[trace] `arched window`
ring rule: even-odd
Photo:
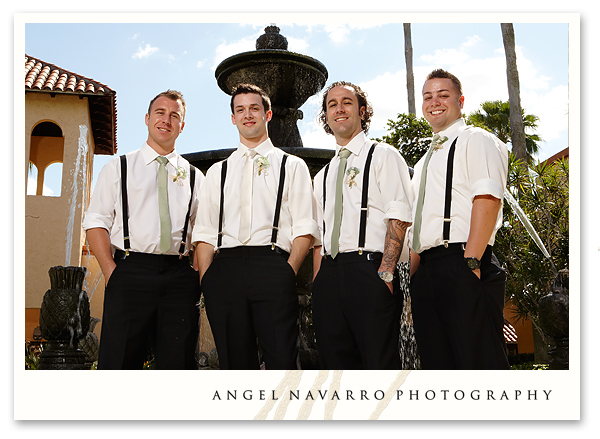
[[[64,150],[64,139],[62,131],[54,122],[42,122],[35,126],[31,135],[30,160],[27,195],[60,196],[62,187],[62,174]],[[35,179],[35,191],[30,189],[29,179]]]

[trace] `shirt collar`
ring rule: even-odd
[[[270,139],[271,138],[267,138],[267,139],[255,148],[254,149],[259,156],[265,156],[275,148]],[[250,148],[240,142],[237,149],[234,153],[239,156],[238,160],[242,158]]]
[[[149,146],[147,142],[141,147],[142,156],[146,165],[148,165],[156,159],[160,155],[153,148]],[[177,166],[177,158],[178,156],[175,149],[172,152],[165,156],[168,160],[171,165],[176,168]]]
[[[447,136],[450,140],[451,139],[456,136],[457,132],[462,129],[466,126],[465,120],[461,117],[452,123],[446,128],[438,133],[441,137]]]
[[[340,150],[344,148],[349,150],[353,154],[358,156],[359,155],[367,140],[367,138],[364,131],[359,132],[347,145],[343,146],[336,144],[336,156],[338,155]]]

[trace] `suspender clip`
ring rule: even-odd
[[[129,257],[129,251],[127,248],[125,251],[125,259],[128,255]]]
[[[272,242],[271,245],[271,250],[275,250],[276,246],[275,247],[275,243]]]
[[[444,242],[444,247],[447,248],[448,248],[449,241],[447,240],[442,241]]]
[[[364,254],[363,253],[363,248],[359,248],[358,253],[360,255]]]

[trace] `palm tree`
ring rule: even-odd
[[[526,140],[523,122],[521,105],[520,100],[520,91],[519,78],[516,60],[514,28],[512,23],[501,23],[501,27],[505,52],[507,67],[507,79],[510,108],[511,135],[512,151],[516,158],[524,163],[529,160],[526,148]]]
[[[513,138],[513,127],[511,107],[510,102],[497,100],[495,101],[486,101],[481,104],[479,109],[468,115],[466,119],[467,123],[488,130],[505,143],[512,143],[512,151],[514,156],[518,159]],[[533,159],[533,155],[537,153],[539,149],[539,144],[542,140],[539,135],[531,133],[537,129],[538,116],[532,115],[525,115],[523,109],[521,109],[520,125],[524,128],[528,130],[531,134],[525,134],[525,159],[523,162],[531,163]]]
[[[416,114],[415,94],[414,87],[413,60],[413,54],[411,34],[411,23],[404,23],[405,56],[406,68],[407,82],[407,86],[408,106],[409,114]]]

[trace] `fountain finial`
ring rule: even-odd
[[[287,40],[284,36],[280,34],[280,28],[273,24],[273,25],[268,26],[264,29],[265,33],[258,38],[256,42],[256,50],[287,50],[288,46]]]

